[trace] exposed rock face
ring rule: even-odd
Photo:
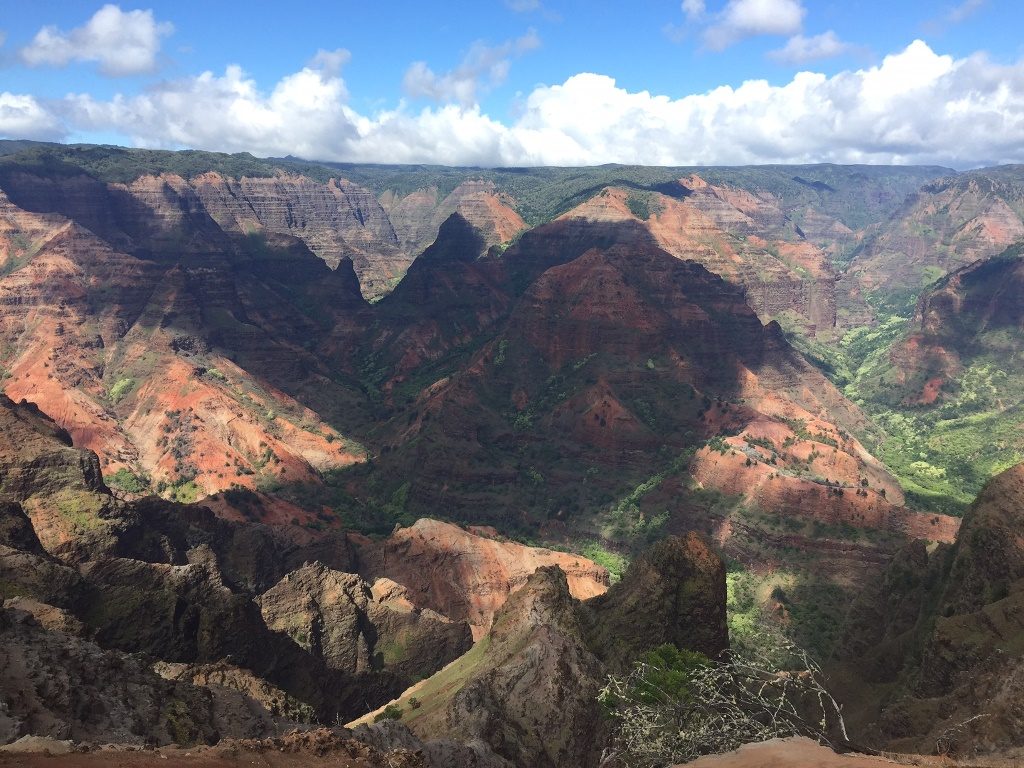
[[[165,681],[137,658],[102,649],[92,642],[63,632],[46,630],[29,614],[16,608],[0,608],[0,683],[5,705],[0,718],[0,743],[7,743],[25,734],[81,741],[129,744],[212,743],[220,737],[258,737],[272,731],[274,723],[265,713],[262,721],[249,717],[242,727],[230,728],[231,722],[223,717],[225,707],[240,705],[240,695],[217,701],[206,691],[188,684]]]
[[[334,270],[342,260],[351,260],[366,298],[378,297],[389,291],[419,250],[400,250],[398,237],[386,213],[370,192],[344,179],[332,179],[323,184],[303,177],[286,175],[268,179],[252,178],[231,179],[215,173],[207,173],[193,179],[191,185],[211,217],[226,231],[247,234],[264,230],[298,237]]]
[[[469,652],[427,680],[408,690],[393,706],[402,711],[402,722],[423,739],[440,736],[482,742],[516,766],[594,766],[607,737],[607,719],[601,716],[596,695],[608,671],[622,671],[647,650],[670,641],[717,656],[727,645],[724,568],[721,559],[697,535],[663,541],[635,562],[622,581],[603,595],[582,603],[572,598],[565,576],[557,566],[544,566],[533,573],[522,588],[512,594],[496,615],[493,625]]]
[[[10,543],[32,553],[39,542],[48,550],[55,550],[69,543],[76,534],[107,527],[101,516],[112,505],[102,480],[97,456],[92,452],[74,448],[68,435],[30,403],[16,404],[5,395],[0,394],[0,430],[5,438],[0,443],[0,499],[13,506],[6,517],[19,533],[12,529]],[[22,510],[33,520],[31,537],[17,520]]]
[[[706,485],[731,493],[752,491],[767,509],[798,512],[804,494],[816,499],[809,514],[830,496],[844,499],[841,520],[860,526],[912,530],[918,521],[872,511],[902,505],[898,483],[848,432],[868,426],[865,416],[787,345],[777,324],[763,326],[738,289],[694,262],[678,260],[653,244],[651,234],[635,221],[612,223],[570,218],[530,230],[497,261],[474,262],[464,270],[467,283],[488,274],[486,303],[475,304],[462,293],[450,267],[425,258],[383,305],[404,302],[406,291],[419,284],[429,297],[418,304],[456,307],[477,333],[495,336],[449,376],[440,377],[409,404],[410,416],[392,423],[381,462],[412,482],[418,514],[442,505],[472,521],[498,524],[541,506],[549,523],[572,525],[573,510],[593,508],[651,478],[651,452],[676,455],[717,435],[776,435],[779,449],[802,423],[818,425],[819,449],[812,435],[794,453],[823,465],[814,473],[764,465],[771,456],[756,464],[742,436],[722,454],[698,451],[691,471]],[[416,354],[416,360],[453,355],[461,347],[457,331],[430,332],[437,351]],[[494,313],[495,296],[504,296],[511,309],[505,317]],[[392,387],[397,405],[405,373],[381,384]],[[450,489],[472,487],[472,510],[458,508],[471,497]],[[413,322],[395,334],[419,334],[425,325]],[[866,477],[872,490],[869,498],[857,492]],[[821,471],[832,483],[811,480]]]
[[[436,187],[421,189],[401,198],[392,192],[385,193],[381,201],[391,220],[403,249],[406,253],[419,254],[434,241],[443,222],[456,212],[482,234],[485,246],[476,256],[481,255],[486,247],[507,243],[525,228],[525,223],[512,206],[513,202],[508,196],[498,192],[493,182],[468,180],[461,183],[443,199]]]
[[[1024,745],[1024,711],[1020,710],[1024,686],[1024,550],[1019,535],[1024,499],[1024,465],[1019,465],[990,480],[967,513],[956,543],[950,548],[940,548],[929,556],[918,546],[893,562],[880,585],[864,596],[852,614],[848,648],[851,669],[847,674],[881,684],[872,702],[854,701],[868,713],[861,715],[876,740],[903,750],[932,749],[939,740],[955,754],[975,754]],[[900,684],[892,691],[894,676]],[[968,725],[959,725],[976,716]]]
[[[406,588],[411,600],[453,620],[469,622],[475,639],[482,637],[509,596],[525,584],[531,574],[539,568],[556,565],[565,573],[570,592],[577,599],[586,599],[602,593],[609,587],[608,574],[605,569],[582,557],[492,539],[470,533],[455,525],[422,518],[414,526],[400,529],[378,544],[365,543],[362,547],[362,571],[368,578],[383,575]],[[375,593],[378,589],[379,580],[374,586]]]
[[[863,289],[891,295],[916,295],[922,286],[979,259],[995,255],[1024,237],[1024,185],[1021,181],[1019,165],[973,172],[936,181],[923,187],[902,209],[859,249],[850,269]]]
[[[1024,324],[1024,304],[1020,300],[1024,287],[1024,258],[1018,245],[997,257],[976,262],[951,273],[922,295],[918,303],[909,335],[892,348],[891,359],[906,401],[923,405],[939,405],[955,396],[960,376],[973,360],[997,354],[1006,372],[1016,373],[1021,369],[1016,360],[1024,346],[1019,340]]]
[[[583,632],[563,574],[555,565],[536,570],[526,585],[509,599],[488,635],[487,661],[453,698],[446,714],[446,724],[457,734],[481,738],[515,765],[530,765],[539,768],[568,768],[591,765],[599,749],[600,717],[597,695],[602,670],[582,640]]]
[[[272,383],[297,389],[322,375],[322,366],[304,346],[319,324],[330,324],[335,335],[345,336],[346,322],[365,308],[352,268],[331,271],[298,240],[269,231],[246,235],[225,232],[204,212],[191,188],[180,178],[142,178],[133,189],[108,188],[82,176],[56,186],[48,179],[24,173],[3,180],[8,192],[34,211],[28,212],[0,198],[0,240],[10,262],[0,278],[0,362],[9,374],[5,387],[10,397],[33,401],[58,421],[80,445],[98,452],[105,474],[127,469],[185,499],[229,488],[232,484],[253,485],[261,475],[313,480],[323,470],[361,459],[361,451]],[[335,384],[318,387],[326,397],[344,398]],[[316,320],[310,318],[309,304],[320,307]]]
[[[602,221],[643,221],[661,248],[679,258],[696,261],[727,280],[745,288],[748,300],[763,322],[767,322],[788,311],[799,316],[812,335],[818,330],[828,331],[836,324],[835,276],[825,252],[809,242],[787,225],[787,219],[774,200],[731,187],[710,185],[697,175],[678,181],[678,188],[667,194],[647,193],[643,195],[620,188],[608,188],[563,216]],[[635,201],[641,201],[647,213],[640,212]]]
[[[725,568],[719,555],[697,534],[691,533],[685,538],[671,537],[655,545],[632,563],[622,581],[604,595],[593,598],[586,604],[593,617],[588,633],[588,644],[609,670],[621,673],[628,670],[639,655],[666,643],[700,652],[711,658],[718,658],[729,646],[725,611],[726,597]]]
[[[419,610],[410,600],[405,589],[388,579],[380,579],[371,587],[357,575],[332,571],[321,564],[311,564],[289,574],[280,582],[257,599],[269,629],[287,633],[297,644],[323,659],[330,668],[352,673],[386,668],[414,679],[428,676],[469,649],[472,642],[469,627],[461,622],[454,622],[431,609]]]

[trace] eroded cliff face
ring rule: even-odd
[[[498,192],[494,183],[480,180],[468,180],[460,183],[448,195],[442,196],[436,186],[420,189],[403,197],[389,191],[382,195],[381,202],[395,229],[399,242],[406,253],[419,254],[436,239],[440,226],[453,214],[458,213],[483,235],[484,245],[478,256],[488,247],[507,243],[527,227],[514,207],[515,203],[508,195]]]
[[[268,627],[287,634],[299,645],[324,659],[330,668],[355,673],[386,667],[414,679],[427,676],[468,650],[472,642],[469,626],[462,621],[420,606],[413,603],[410,591],[389,579],[378,579],[372,586],[356,575],[331,570],[321,564],[310,564],[285,576],[283,580],[259,597],[258,602]]]
[[[1024,238],[1024,192],[1015,167],[1009,167],[1003,172],[968,174],[941,180],[926,185],[898,212],[865,241],[863,247],[856,252],[849,271],[860,284],[861,290],[904,299],[916,296],[922,287],[979,259],[995,255]]]
[[[24,172],[7,173],[1,186],[18,207],[37,213],[59,214],[78,222],[117,249],[142,257],[180,258],[182,254],[203,246],[196,240],[197,232],[206,243],[228,241],[227,235],[253,236],[262,233],[294,236],[334,270],[343,262],[353,264],[366,297],[377,297],[389,290],[418,252],[403,252],[386,213],[370,192],[341,178],[322,183],[300,176],[282,173],[270,178],[230,178],[211,171],[187,180],[175,174],[144,175],[128,184],[105,184],[86,175],[55,179]]]
[[[400,278],[419,251],[402,248],[393,225],[385,211],[369,191],[341,178],[320,183],[301,176],[285,175],[270,179],[252,178],[230,179],[214,173],[206,173],[192,180],[191,185],[211,217],[226,231],[249,234],[265,231],[292,235],[300,239],[334,270],[344,259],[352,262],[364,296],[374,299],[388,292]]]
[[[0,199],[6,267],[0,281],[0,335],[8,395],[35,403],[67,429],[77,444],[99,453],[105,475],[127,470],[185,500],[238,485],[251,486],[263,475],[315,480],[319,471],[359,461],[363,452],[273,384],[313,378],[321,367],[302,345],[317,324],[300,307],[314,301],[325,306],[322,320],[355,314],[364,306],[352,272],[331,271],[298,241],[277,235],[234,241],[186,205],[187,193],[165,180],[145,215],[128,223],[112,220],[123,208],[93,209],[104,201],[102,188],[76,195],[76,180],[58,188],[32,177],[19,192],[32,205],[66,210],[140,255],[119,251],[77,222],[52,214],[33,214]],[[167,263],[175,236],[183,249]]]
[[[791,224],[774,199],[731,187],[711,185],[696,175],[678,181],[676,188],[662,192],[636,192],[622,188],[608,188],[562,216],[600,221],[642,221],[659,246],[676,257],[696,261],[728,281],[745,288],[748,301],[764,323],[789,313],[812,337],[819,329],[828,333],[836,324],[835,274],[827,253],[804,237],[803,231]]]
[[[709,545],[696,536],[664,540],[637,561],[621,581],[602,596],[583,602],[573,599],[564,573],[555,565],[538,568],[496,613],[493,625],[465,656],[406,692],[392,706],[402,710],[402,722],[423,739],[444,735],[468,742],[481,742],[516,766],[581,767],[596,765],[607,737],[608,720],[601,715],[597,694],[608,671],[619,671],[648,650],[665,641],[716,655],[728,645],[725,621],[725,576],[722,561]]]
[[[989,481],[967,513],[955,544],[929,552],[919,545],[902,552],[853,607],[842,657],[842,674],[859,681],[848,696],[858,726],[876,742],[909,751],[940,748],[957,755],[975,755],[1024,745],[1024,715],[1020,707],[1024,680],[1024,550],[1019,534],[1024,503],[1024,465],[1017,465]]]
[[[362,571],[369,577],[380,575],[403,586],[420,604],[454,620],[469,622],[476,640],[489,630],[495,615],[511,595],[525,584],[532,573],[541,567],[558,566],[565,574],[570,592],[575,599],[586,599],[602,593],[609,587],[609,576],[605,569],[580,556],[531,547],[489,536],[475,534],[451,524],[422,518],[411,527],[399,529],[381,543],[366,541],[361,544]]]
[[[682,261],[656,246],[648,230],[635,221],[612,223],[571,218],[533,229],[499,259],[482,265],[471,261],[439,262],[425,258],[387,303],[405,300],[404,292],[420,284],[428,294],[423,306],[474,307],[474,300],[455,289],[485,273],[491,278],[483,307],[510,305],[505,319],[490,310],[485,321],[467,311],[477,331],[494,335],[460,369],[423,388],[407,406],[412,415],[394,424],[381,460],[413,483],[416,500],[455,507],[468,497],[447,489],[474,487],[474,499],[487,498],[488,522],[503,524],[514,507],[535,509],[538,497],[545,496],[549,523],[573,526],[574,510],[592,506],[597,495],[639,485],[654,473],[647,458],[659,451],[672,457],[690,448],[698,451],[690,466],[694,479],[731,495],[747,495],[772,513],[813,515],[826,507],[838,523],[910,530],[917,520],[903,513],[899,485],[850,433],[868,426],[865,416],[787,345],[777,325],[763,326],[740,290],[693,261]],[[440,357],[460,348],[457,335],[434,334]],[[381,388],[402,392],[407,374],[398,374]],[[704,441],[719,436],[722,446],[702,448]],[[414,318],[399,335],[424,326]]]
[[[894,345],[890,355],[900,395],[909,403],[927,406],[939,406],[956,398],[964,372],[974,361],[993,362],[998,358],[1005,373],[1016,377],[1021,369],[1016,359],[1022,346],[1019,339],[1024,326],[1024,304],[1020,299],[1024,286],[1024,259],[1018,246],[1009,249],[999,256],[981,260],[953,272],[923,294],[919,300],[907,337]]]

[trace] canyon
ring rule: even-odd
[[[594,766],[612,736],[596,697],[606,680],[665,644],[713,658],[750,640],[752,624],[796,637],[851,694],[851,719],[872,746],[924,751],[981,705],[989,719],[958,736],[957,749],[997,752],[1021,745],[1017,684],[1018,639],[1019,552],[1013,549],[1021,461],[1021,189],[1016,167],[972,171],[827,165],[751,168],[448,169],[324,164],[234,156],[0,142],[0,625],[4,641],[0,738],[164,746],[234,743],[240,750],[345,753],[353,764]],[[85,714],[83,701],[103,702],[100,715]],[[311,726],[349,722],[328,734]]]

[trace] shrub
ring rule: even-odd
[[[843,741],[848,739],[839,706],[823,685],[821,668],[803,650],[784,640],[785,666],[758,652],[735,653],[727,660],[715,661],[665,645],[644,657],[626,677],[610,676],[600,695],[600,701],[615,721],[615,748],[619,762],[632,768],[651,768],[687,762],[704,755],[729,751],[749,742],[799,735],[830,743],[832,731],[837,731]]]
[[[105,477],[105,481],[108,486],[126,491],[130,493],[144,493],[149,487],[149,480],[136,475],[127,469],[123,467],[112,475]]]
[[[126,377],[118,380],[110,389],[108,395],[111,402],[115,404],[119,402],[128,394],[133,390],[137,383],[135,379],[130,377]]]
[[[401,707],[397,704],[389,704],[379,713],[374,718],[374,722],[379,722],[383,720],[398,720],[402,718],[403,714]]]

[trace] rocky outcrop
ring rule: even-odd
[[[597,694],[607,673],[627,670],[637,658],[658,645],[670,642],[717,656],[727,645],[724,565],[703,539],[693,535],[663,541],[637,560],[622,580],[604,595],[582,602],[572,598],[565,575],[557,566],[541,566],[502,606],[489,630],[470,651],[427,680],[410,689],[388,707],[421,739],[441,737],[482,743],[515,766],[580,767],[595,765],[607,737],[608,720],[601,715]]]
[[[508,243],[527,226],[514,208],[514,202],[509,195],[499,192],[493,182],[478,180],[468,180],[460,183],[443,198],[436,186],[420,189],[402,197],[389,190],[381,197],[381,201],[392,223],[404,252],[415,255],[419,254],[434,241],[443,222],[456,212],[482,234],[483,247],[475,256],[481,255],[487,247]]]
[[[725,612],[726,596],[725,568],[720,557],[703,538],[691,532],[685,538],[671,537],[657,544],[631,563],[622,581],[605,594],[586,602],[591,618],[587,633],[588,644],[609,670],[618,673],[628,671],[637,657],[666,643],[696,651],[717,659],[729,646]]]
[[[1024,499],[1024,465],[1019,465],[990,480],[966,514],[956,544],[927,553],[917,546],[895,559],[881,581],[854,606],[847,637],[848,669],[844,674],[879,685],[864,698],[850,697],[856,717],[865,721],[861,727],[877,741],[905,751],[940,749],[954,754],[971,755],[1024,746],[1024,714],[1019,707],[1024,686],[1024,554],[1019,535]]]
[[[265,735],[274,731],[275,721],[264,711],[240,720],[227,717],[229,708],[244,706],[240,695],[213,698],[208,691],[189,684],[164,680],[145,665],[139,658],[103,649],[88,640],[68,633],[45,629],[31,614],[17,607],[0,608],[0,683],[4,704],[0,719],[0,745],[30,734],[54,739],[126,744],[179,744],[212,743],[223,737],[241,738]]]
[[[480,738],[515,765],[530,765],[539,768],[571,768],[591,765],[599,751],[601,722],[597,696],[601,679],[601,668],[582,640],[583,632],[563,574],[556,566],[549,566],[534,571],[526,585],[509,599],[489,632],[486,661],[453,697],[445,716],[446,725],[463,738]]]
[[[395,705],[402,711],[402,722],[422,739],[449,738],[468,743],[480,742],[513,765],[543,768],[590,766],[600,751],[603,724],[596,698],[603,672],[600,663],[584,644],[578,604],[571,596],[563,573],[554,565],[535,570],[524,587],[512,595],[500,612],[486,636],[467,654],[404,695]]]
[[[404,588],[387,579],[379,579],[372,587],[356,575],[337,572],[319,564],[311,564],[289,574],[279,583],[257,598],[268,628],[286,634],[299,645],[322,659],[330,668],[353,673],[385,668],[413,679],[427,677],[466,651],[472,643],[469,627],[429,609],[422,610],[413,604]]]
[[[586,599],[602,593],[609,587],[608,571],[584,557],[542,549],[473,534],[455,525],[422,518],[412,526],[398,529],[388,538],[378,543],[366,541],[360,546],[362,562],[361,572],[369,579],[384,576],[405,588],[411,600],[457,622],[468,621],[476,640],[486,634],[495,616],[512,593],[521,588],[538,568],[557,565],[565,574],[570,592],[576,599]],[[380,591],[378,580],[374,585],[374,592]]]

